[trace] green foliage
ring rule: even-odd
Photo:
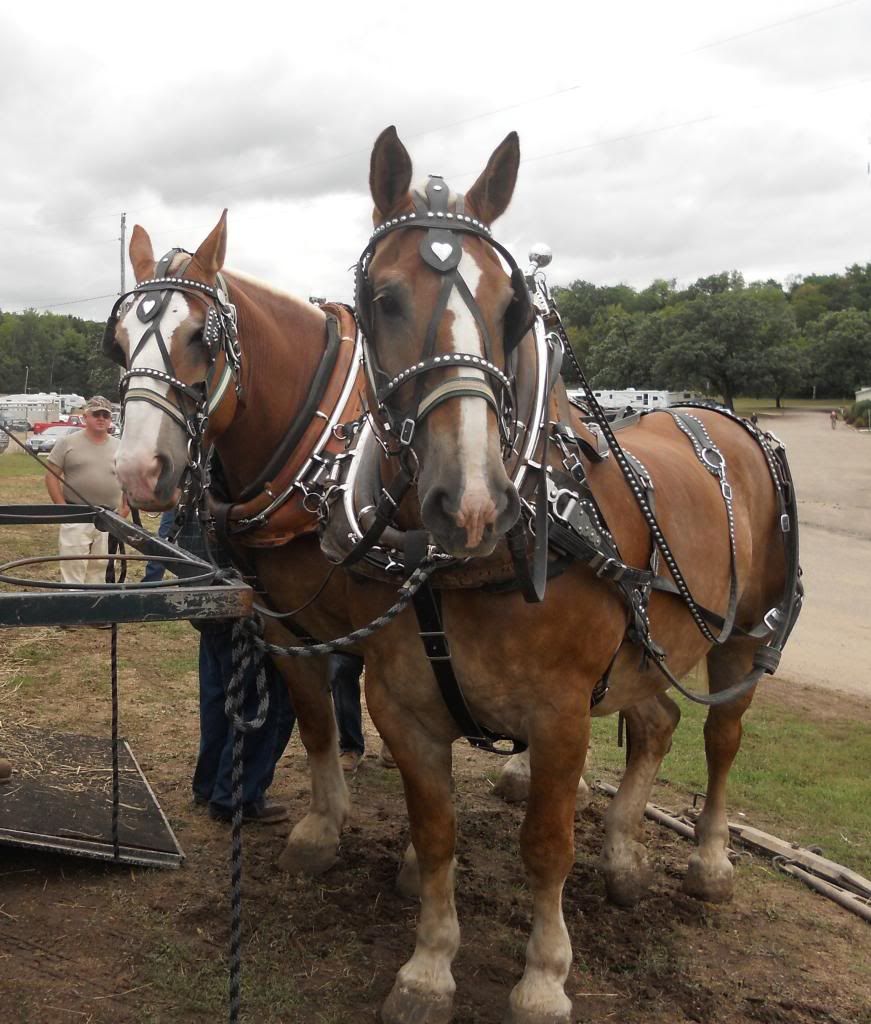
[[[742,273],[732,270],[710,275],[679,291],[674,280],[658,280],[639,292],[627,285],[601,286],[580,280],[553,292],[577,356],[594,386],[674,389],[691,388],[720,396],[730,406],[736,396],[773,396],[778,408],[785,396],[841,397],[871,379],[871,264],[851,266],[841,275],[816,275],[792,280],[786,290],[775,280],[745,283]]]
[[[871,312],[851,308],[832,313],[828,313],[805,326],[806,343],[810,356],[812,379],[818,390],[825,394],[836,396],[852,393],[871,378]]]
[[[0,393],[14,393],[23,391],[26,377],[29,391],[73,392],[87,396],[98,392],[116,400],[118,393],[118,371],[101,355],[100,346],[104,325],[70,316],[28,310],[23,313],[0,313]]]
[[[858,426],[867,426],[871,420],[871,400],[864,400],[859,402],[855,402],[845,418],[848,422],[856,424]]]

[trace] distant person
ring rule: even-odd
[[[836,429],[838,415],[836,410],[832,409],[830,413],[830,417],[831,427],[833,430]]]
[[[107,399],[98,395],[89,399],[84,408],[83,427],[61,438],[49,454],[47,462],[61,478],[50,470],[45,475],[45,485],[53,503],[58,505],[87,503],[116,511],[125,518],[130,512],[113,467],[119,443],[110,433],[112,406]],[[106,562],[103,558],[108,554],[108,534],[90,522],[80,523],[61,523],[59,530],[59,552],[63,559],[59,564],[63,582],[80,585],[105,582]]]
[[[754,427],[758,427],[758,416],[756,411],[753,411],[750,418],[751,423]]]

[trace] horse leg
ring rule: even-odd
[[[506,1024],[567,1024],[571,1021],[572,1005],[564,989],[572,958],[571,946],[562,911],[562,894],[565,880],[574,863],[574,822],[576,794],[589,739],[589,714],[579,718],[568,714],[548,723],[546,729],[534,727],[530,735],[531,782],[526,814],[520,836],[521,851],[533,900],[533,925],[527,948],[524,974],[510,994]]]
[[[754,690],[735,700],[709,709],[704,728],[708,781],[705,803],[695,825],[697,850],[691,855],[683,885],[684,892],[700,899],[715,902],[727,901],[732,897],[734,869],[728,857],[729,835],[726,811],[726,784],[729,771],[739,748],[742,732],[742,716],[751,703]],[[751,668],[755,644],[737,639],[712,650],[707,658],[710,693],[719,692],[743,678]]]
[[[410,870],[410,855],[419,879],[420,909],[414,953],[399,971],[393,987],[382,1009],[383,1024],[446,1024],[451,1020],[455,982],[450,968],[459,944],[459,929],[454,901],[454,853],[456,826],[451,790],[451,744],[434,739],[415,725],[412,718],[406,719],[399,730],[382,731],[383,720],[379,715],[378,727],[388,744],[402,775],[409,817],[412,843],[406,855],[404,869]]]
[[[647,699],[625,711],[628,730],[627,740],[628,746],[627,768],[618,790],[605,814],[605,838],[602,855],[602,865],[609,900],[620,906],[632,906],[642,897],[650,882],[646,848],[639,840],[645,806],[663,758],[671,746],[671,738],[680,718],[680,710],[670,698],[662,694]]]
[[[337,860],[340,833],[349,812],[349,798],[339,759],[337,729],[326,674],[327,659],[276,658],[274,662],[287,683],[297,720],[300,738],[307,752],[311,783],[311,797],[308,812],[292,829],[278,862],[280,869],[296,874],[316,876],[330,868]],[[267,625],[267,639],[273,643],[288,643],[285,630],[272,636]]]
[[[507,803],[524,803],[528,798],[530,783],[530,766],[528,750],[508,757],[505,763],[493,790],[494,794],[499,797]],[[579,779],[576,802],[577,809],[582,810],[588,806],[591,798],[591,792],[583,776]]]

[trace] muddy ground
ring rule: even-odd
[[[188,857],[180,871],[112,867],[85,860],[0,846],[0,1024],[211,1024],[225,1019],[229,830],[190,804],[189,787],[197,740],[195,633],[180,623],[169,626],[132,625],[121,629],[122,726]],[[740,856],[736,897],[728,906],[705,905],[682,895],[679,887],[690,848],[684,840],[649,823],[644,827],[656,873],[650,895],[633,911],[609,906],[597,865],[607,798],[598,794],[577,819],[577,862],[565,889],[565,914],[575,953],[568,984],[577,1022],[757,1024],[871,1024],[871,932],[868,925],[777,873],[766,860]],[[274,868],[287,826],[251,827],[245,831],[243,1019],[260,1024],[374,1022],[397,970],[412,950],[417,905],[397,894],[392,881],[408,837],[399,777],[376,764],[377,739],[369,728],[369,755],[351,782],[353,809],[338,864],[316,883],[287,877]],[[531,909],[516,846],[522,810],[504,805],[491,794],[494,759],[456,744],[455,771],[459,827],[457,903],[463,942],[455,963],[457,1023],[499,1024],[510,988],[521,975]],[[109,729],[107,632],[46,630],[6,631],[0,639],[0,735],[21,725],[107,736]],[[271,793],[291,805],[293,821],[303,815],[307,790],[304,752],[294,736]],[[823,657],[824,625],[809,617],[789,678],[805,677]],[[852,512],[807,506],[811,553],[815,528],[835,537],[855,533]],[[832,694],[796,684],[789,699],[812,718],[833,714]],[[849,620],[853,647],[848,667],[869,650],[858,600]],[[871,722],[868,699],[853,697],[838,704],[839,712]],[[834,439],[821,420],[794,427],[829,449]],[[809,576],[824,580],[827,542],[811,554]],[[821,601],[840,599],[834,583],[815,582]],[[867,459],[871,439],[855,438],[851,452]],[[811,480],[814,468],[799,456],[795,475]]]
[[[3,1024],[211,1022],[227,1019],[224,1008],[229,833],[190,804],[189,786],[197,737],[193,639],[177,626],[160,639],[165,666],[148,668],[156,626],[123,628],[122,726],[188,857],[180,871],[112,867],[68,857],[0,848],[0,1014]],[[871,1021],[871,934],[866,924],[776,873],[764,860],[740,858],[736,899],[728,906],[704,905],[679,893],[689,846],[680,838],[648,823],[646,831],[657,873],[650,895],[633,911],[608,905],[596,865],[607,798],[597,795],[577,822],[577,863],[566,886],[565,913],[575,952],[568,990],[575,1002],[575,1021],[671,1023],[676,1021],[857,1024]],[[315,883],[276,873],[285,826],[249,827],[245,834],[245,1019],[263,1024],[373,1022],[397,969],[411,951],[417,904],[399,896],[392,885],[407,834],[399,777],[367,757],[351,785],[354,812],[343,838],[341,862]],[[521,810],[503,804],[491,794],[493,759],[457,744],[454,753],[460,835],[457,901],[464,941],[456,961],[457,1022],[499,1023],[509,989],[520,975],[531,907],[516,849]],[[15,723],[108,735],[107,685],[98,668],[106,634],[80,630],[63,636],[67,656],[60,671],[53,656],[45,662],[45,687],[32,683],[0,702],[3,727],[14,731]],[[305,760],[296,738],[283,761],[273,791],[299,818],[305,806]],[[815,690],[792,691],[810,715],[819,702]],[[62,642],[56,631],[44,630],[40,639],[47,650]],[[871,717],[866,703],[855,700],[850,710]],[[93,668],[83,679],[71,665]],[[370,732],[370,752],[377,751],[377,738]]]

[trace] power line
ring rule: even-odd
[[[522,159],[521,164],[528,164],[657,134],[688,128],[748,110],[758,110],[781,102],[774,100],[769,103],[754,104],[648,128]],[[707,43],[675,54],[675,58],[684,57],[841,8],[867,2],[867,0],[838,0],[838,2]],[[577,83],[571,86],[442,125],[410,134],[408,138],[419,138],[501,113],[579,90],[584,83]],[[236,182],[224,189],[201,193],[199,198],[284,176],[288,171],[301,171],[323,166],[366,153],[369,150],[357,149],[338,155],[294,165],[280,172]],[[27,307],[47,310],[115,297],[116,293],[48,304],[34,303]],[[805,94],[811,97],[871,81],[871,76],[864,76],[850,81],[822,87]],[[140,213],[155,208],[161,204],[140,208]],[[59,224],[73,224],[81,221],[70,221]]]
[[[36,310],[47,310],[96,301],[117,297],[118,292],[84,298],[74,299],[51,303],[32,303],[24,305],[24,311],[31,309]]]
[[[758,110],[777,104],[780,100],[774,100],[769,103],[748,105],[723,112],[716,112],[676,122],[656,126],[617,136],[612,136],[560,150],[521,159],[521,164],[526,165],[548,159],[554,159],[574,153],[629,141],[657,134],[684,129],[750,110]],[[823,87],[804,93],[806,97],[830,93],[859,84],[871,82],[871,76],[863,76],[849,81]],[[39,303],[32,303],[25,308],[49,309],[115,297],[118,293],[49,304]],[[462,171],[451,171],[455,176],[473,172],[468,170]]]
[[[732,110],[715,112],[686,120],[657,126],[618,136],[613,136],[561,150],[521,159],[521,164],[527,164],[616,143],[629,141],[651,135],[694,126],[750,110],[761,110],[777,104],[781,100],[774,100],[767,103],[747,105]],[[818,88],[803,94],[809,97],[836,91],[856,85],[871,82],[871,76],[864,76],[848,81]]]
[[[838,0],[836,2],[705,43],[687,50],[679,51],[664,59],[679,59],[733,42],[846,7],[867,3],[869,0]],[[368,154],[369,147],[352,150],[315,160],[292,164],[269,174],[235,181],[221,188],[199,193],[198,198],[231,193],[235,190],[285,177],[289,174],[313,169]],[[510,104],[477,113],[457,120],[409,134],[407,138],[416,139],[458,127],[493,116],[575,92],[583,88],[588,82],[583,81]],[[53,222],[49,226],[66,226],[94,221],[117,216],[117,212]],[[137,209],[135,217],[164,205],[156,203]]]

